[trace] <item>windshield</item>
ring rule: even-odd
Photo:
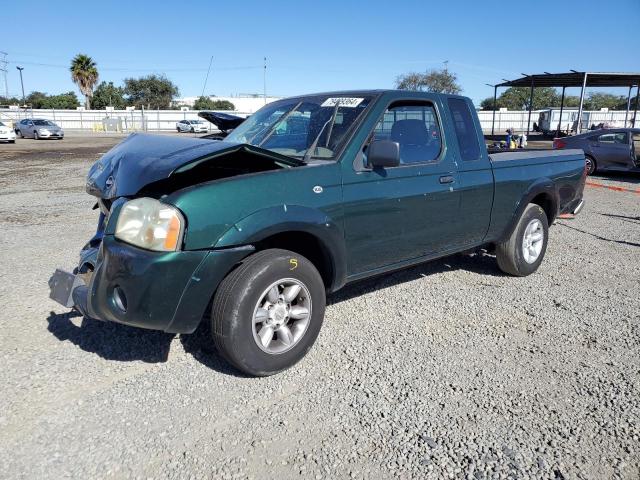
[[[0,126],[5,126],[5,124],[4,123],[0,121]]]
[[[46,120],[33,120],[34,125],[43,126],[56,126],[53,122]]]
[[[331,95],[316,95],[283,100],[268,104],[242,123],[227,137],[224,141],[252,144],[288,156],[303,158],[316,158],[328,160],[334,159],[363,113],[372,103],[372,96],[362,95],[352,97]]]

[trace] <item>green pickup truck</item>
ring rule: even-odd
[[[81,251],[79,264],[73,273],[57,270],[49,281],[52,298],[90,318],[176,333],[192,333],[203,320],[210,322],[212,339],[221,355],[241,371],[253,375],[270,375],[292,366],[306,354],[316,340],[323,322],[326,295],[355,281],[482,246],[495,250],[498,268],[511,275],[524,276],[537,271],[546,251],[549,227],[560,213],[577,213],[583,206],[582,197],[586,174],[583,151],[514,151],[488,155],[472,102],[465,97],[417,92],[380,90],[314,94],[272,102],[238,125],[224,140],[133,134],[112,149],[90,168],[86,189],[97,198],[100,212],[97,232]]]

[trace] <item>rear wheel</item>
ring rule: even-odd
[[[499,268],[504,272],[516,276],[526,276],[536,271],[543,260],[546,250],[548,238],[548,220],[544,211],[539,205],[529,204],[525,209],[516,227],[508,239],[504,242],[497,244],[496,249],[496,255]]]
[[[585,158],[587,173],[587,175],[591,175],[595,173],[597,169],[597,165],[595,160],[593,157],[586,155]]]
[[[17,130],[17,134],[18,133],[20,138],[24,138],[24,136],[21,130]]]
[[[269,249],[250,256],[224,279],[214,297],[212,308],[212,334],[216,347],[223,357],[244,373],[259,376],[271,375],[291,367],[305,356],[316,340],[323,321],[325,306],[325,288],[320,274],[309,260],[291,251],[276,249]]]

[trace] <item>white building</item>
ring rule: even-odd
[[[266,96],[266,102],[264,97],[256,94],[257,95],[240,95],[227,97],[225,96],[208,96],[212,100],[225,100],[231,102],[235,107],[235,112],[247,113],[252,114],[267,103],[280,99],[282,97],[276,97]],[[192,107],[199,96],[191,96],[189,97],[185,97],[175,100],[176,105]]]

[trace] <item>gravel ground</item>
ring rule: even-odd
[[[548,253],[537,275],[519,279],[501,275],[491,255],[459,255],[349,287],[330,298],[325,324],[315,347],[299,365],[282,374],[264,379],[240,377],[216,356],[203,331],[190,336],[177,336],[81,319],[48,299],[47,279],[57,266],[74,267],[80,247],[92,235],[97,217],[90,197],[83,192],[84,176],[91,162],[119,139],[70,137],[61,142],[20,140],[14,145],[0,145],[0,293],[4,306],[1,314],[0,478],[471,478],[638,478],[640,474],[640,195],[589,187],[586,191],[587,206],[575,220],[561,220],[552,228]],[[611,185],[640,187],[640,177],[594,178]]]

